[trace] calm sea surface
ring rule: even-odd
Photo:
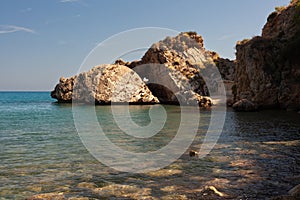
[[[265,111],[249,113],[237,113],[227,110],[225,125],[221,136],[212,152],[203,159],[191,158],[186,151],[177,161],[162,169],[150,173],[133,174],[116,171],[100,163],[85,149],[75,128],[72,111],[72,106],[68,104],[56,104],[48,92],[0,92],[0,199],[24,199],[38,194],[49,193],[62,196],[66,199],[77,197],[86,197],[90,199],[101,199],[105,198],[122,199],[194,199],[205,198],[210,195],[205,189],[206,186],[214,186],[229,198],[236,199],[259,199],[284,194],[295,185],[300,184],[300,114],[294,112],[276,111]],[[180,121],[180,109],[176,106],[164,106],[169,118],[161,132],[146,143],[140,140],[131,139],[118,129],[113,120],[110,106],[96,106],[96,113],[103,129],[107,134],[112,142],[127,150],[142,152],[152,151],[161,148],[166,145],[175,137]],[[137,124],[145,126],[150,122],[148,111],[152,106],[130,106],[130,113],[132,118]],[[210,112],[201,111],[201,119],[196,137],[190,149],[198,149],[209,125]]]

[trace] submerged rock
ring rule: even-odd
[[[64,194],[62,193],[58,193],[52,192],[54,193],[50,193],[38,194],[28,198],[25,199],[28,200],[55,200],[53,199],[58,200],[64,200],[66,199]]]
[[[190,157],[194,157],[200,154],[199,153],[199,152],[192,150],[189,151],[189,155]]]
[[[99,104],[120,103],[126,103],[124,102],[133,103],[145,104],[154,103],[159,103],[158,99],[152,95],[151,91],[148,88],[138,75],[132,70],[125,66],[121,65],[103,65],[97,66],[86,72],[83,72],[75,76],[68,78],[61,78],[59,83],[51,93],[51,97],[56,99],[60,102],[70,102],[74,99],[76,102],[93,103]]]
[[[250,101],[246,99],[241,99],[243,100],[240,100],[233,104],[232,108],[236,111],[241,112],[246,111],[244,112],[255,111],[257,110],[257,106],[253,103]]]

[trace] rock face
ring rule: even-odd
[[[169,84],[171,88],[180,91],[187,91],[191,90],[194,92],[203,96],[210,96],[209,92],[203,77],[205,73],[209,74],[214,65],[213,59],[218,56],[216,53],[207,51],[205,50],[202,37],[194,32],[185,32],[187,33],[182,33],[175,37],[169,37],[157,43],[153,44],[151,48],[147,51],[141,60],[141,64],[160,64],[164,67],[169,78]],[[153,69],[150,73],[141,74],[139,71],[138,73],[144,76],[154,77],[159,79],[159,74],[152,76]],[[216,84],[216,80],[211,80],[212,77],[208,77],[210,85]],[[151,91],[156,91],[156,85],[149,86]],[[160,99],[160,95],[156,96]],[[155,82],[160,82],[157,79]]]
[[[221,76],[233,81],[234,62],[220,58],[217,53],[208,51],[204,47],[202,37],[194,32],[185,32],[173,37],[168,37],[163,40],[153,44],[149,50],[145,54],[140,61],[135,61],[130,63],[119,60],[115,63],[121,63],[131,68],[139,74],[141,78],[145,77],[148,80],[147,85],[154,95],[163,103],[177,103],[176,97],[174,95],[178,93],[182,94],[186,93],[190,94],[194,94],[192,99],[198,99],[198,102],[203,102],[203,98],[210,105],[212,100],[208,97],[202,97],[211,95],[210,93],[216,94],[218,91],[218,83],[222,81],[222,80]],[[220,77],[217,74],[218,69],[216,66],[215,61],[217,66],[222,68]],[[190,98],[190,96],[184,98]]]
[[[87,72],[80,73],[79,75],[68,78],[61,78],[59,83],[51,93],[51,97],[56,98],[60,102],[70,102],[73,100],[86,103],[107,104],[114,102],[115,103],[122,103],[126,102],[133,103],[145,104],[154,103],[159,103],[158,99],[152,95],[151,91],[148,88],[138,75],[132,70],[125,66],[121,65],[101,65],[93,68]]]
[[[300,23],[300,0],[293,0],[289,6],[283,8],[279,8],[269,16],[267,22],[262,31],[262,36],[255,37],[250,40],[239,41],[236,47],[236,59],[235,84],[233,93],[235,96],[235,101],[246,99],[256,104],[260,107],[279,107],[287,109],[300,109]]]
[[[234,81],[234,78],[236,61],[233,61],[231,60],[218,57],[214,59],[214,61],[220,72],[221,76],[223,80],[232,81]]]

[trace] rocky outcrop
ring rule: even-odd
[[[178,91],[187,91],[191,90],[194,92],[203,96],[208,96],[210,95],[206,84],[215,85],[218,80],[212,80],[216,77],[207,77],[207,79],[212,82],[206,83],[203,76],[207,74],[212,75],[214,64],[213,59],[218,56],[216,53],[207,51],[205,50],[202,37],[194,32],[185,32],[187,33],[182,33],[175,37],[168,37],[161,41],[152,45],[150,49],[144,55],[141,60],[141,64],[161,64],[169,77],[169,82],[170,87]],[[142,73],[138,71],[140,75],[148,77],[154,77],[159,79],[159,75],[152,76],[153,70],[148,73],[144,71]],[[156,91],[157,89],[155,85],[149,86],[151,91]],[[156,80],[156,82],[160,82],[161,80]],[[156,96],[160,99],[160,95]]]
[[[121,63],[131,68],[139,74],[142,78],[144,77],[148,80],[147,85],[154,95],[163,103],[177,103],[175,95],[177,93],[184,94],[182,93],[194,94],[193,99],[197,99],[201,96],[199,102],[203,102],[203,99],[211,104],[211,100],[207,97],[203,98],[202,96],[208,96],[212,93],[216,94],[218,91],[218,84],[222,81],[221,77],[217,75],[218,68],[216,66],[215,61],[217,66],[222,68],[221,75],[227,79],[233,80],[232,76],[234,69],[234,64],[232,61],[221,59],[217,53],[208,51],[204,47],[202,37],[194,32],[185,32],[173,37],[168,37],[163,40],[153,44],[149,50],[145,54],[140,61],[126,62],[117,59],[116,63]]]
[[[239,41],[236,47],[236,59],[237,65],[235,75],[235,83],[234,90],[235,100],[247,99],[260,107],[279,107],[287,109],[300,109],[300,34],[300,0],[294,0],[288,7],[279,8],[268,17],[267,22],[262,31],[262,36],[255,37],[250,40]]]
[[[55,89],[51,93],[51,97],[56,98],[60,102],[70,102],[74,100],[78,102],[102,104],[119,103],[126,103],[124,102],[143,104],[155,103],[159,103],[158,99],[152,95],[151,91],[148,88],[138,75],[132,70],[125,66],[121,65],[99,65],[86,72],[83,72],[75,76],[68,78],[60,78],[60,82],[56,85]]]
[[[72,101],[72,97],[73,91],[74,81],[76,78],[76,76],[72,76],[74,77],[66,78],[62,77],[59,79],[59,83],[56,85],[54,89],[51,93],[51,97],[56,99],[59,101],[57,102],[62,102],[67,103],[65,102],[70,102]]]
[[[124,70],[126,66],[136,72],[140,77],[138,83],[133,82],[128,85],[124,81],[123,85],[124,89],[123,92],[127,89],[136,90],[142,88],[145,90],[134,95],[130,102],[153,103],[179,104],[188,105],[196,104],[202,107],[208,108],[212,105],[212,101],[208,96],[212,94],[218,94],[219,86],[223,80],[222,77],[226,80],[232,80],[235,63],[227,59],[221,59],[217,53],[208,51],[204,47],[202,37],[194,32],[179,33],[176,37],[168,37],[163,40],[153,44],[145,54],[140,61],[127,62],[120,59],[116,61],[114,65],[109,66],[106,70],[112,70],[112,66],[118,66]],[[59,83],[51,94],[52,97],[58,99],[59,102],[71,102],[72,98],[79,99],[83,102],[91,102],[95,99],[96,103],[103,104],[112,102],[111,95],[111,89],[119,78],[114,78],[115,74],[122,75],[122,73],[104,73],[97,67],[87,72],[68,78],[61,78]],[[123,102],[125,93],[117,94],[121,97],[116,102]],[[73,92],[75,82],[79,88],[76,93]],[[140,84],[142,79],[147,85]],[[85,88],[89,88],[88,90],[80,89],[80,87]],[[152,94],[159,99],[155,99]]]

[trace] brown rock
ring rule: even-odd
[[[152,45],[150,49],[145,54],[140,61],[135,61],[133,70],[137,72],[142,77],[149,79],[149,83],[147,85],[154,95],[157,96],[161,103],[176,104],[178,103],[178,99],[174,98],[175,93],[181,95],[185,93],[194,94],[192,99],[186,97],[186,104],[193,103],[190,100],[199,98],[199,106],[208,106],[212,104],[203,104],[203,99],[209,100],[201,97],[210,95],[207,85],[214,86],[210,88],[212,93],[217,91],[218,82],[221,78],[217,79],[213,71],[217,69],[213,60],[219,58],[218,54],[205,50],[202,37],[194,32],[185,32],[173,37],[169,37]],[[203,80],[205,75],[207,83]],[[125,65],[130,66],[130,63]]]
[[[192,150],[189,151],[189,156],[192,157],[196,157],[194,156],[199,155],[199,152]]]
[[[60,102],[70,102],[73,100],[86,103],[107,104],[112,102],[119,103],[125,103],[125,102],[142,104],[143,103],[149,104],[150,103],[157,103],[159,102],[157,98],[153,96],[151,92],[145,84],[137,74],[132,70],[125,66],[121,65],[101,65],[93,68],[87,72],[83,72],[76,76],[69,78],[61,78],[59,83],[51,93],[52,97],[57,99]]]
[[[65,198],[64,194],[62,193],[43,193],[45,194],[41,194],[35,195],[31,197],[26,199],[27,200],[64,200]]]
[[[116,60],[114,65],[102,65],[94,68],[87,72],[80,73],[76,76],[69,78],[62,78],[50,95],[60,102],[70,102],[75,99],[83,102],[92,103],[107,104],[113,102],[148,103],[155,103],[159,102],[169,104],[177,104],[180,102],[184,105],[196,104],[202,107],[208,108],[212,105],[210,97],[202,97],[218,93],[220,83],[223,79],[215,73],[219,67],[221,75],[225,80],[232,81],[233,74],[235,63],[227,59],[221,59],[217,53],[205,50],[202,37],[195,32],[185,32],[173,37],[168,37],[152,45],[151,47],[139,61],[127,62],[120,59]],[[121,79],[126,73],[130,73],[133,78],[126,82],[125,79]],[[122,81],[122,88],[116,88],[116,83]],[[130,72],[128,68],[133,69],[140,77]],[[114,93],[119,94],[111,99]],[[229,92],[231,98],[231,86]],[[140,81],[142,79],[147,85]],[[127,94],[131,94],[130,99]],[[118,93],[114,91],[118,89]]]
[[[279,8],[269,16],[267,22],[262,31],[262,36],[255,37],[250,40],[245,40],[238,43],[236,47],[237,65],[235,73],[235,100],[247,99],[262,107],[273,107],[296,110],[300,109],[300,49],[300,4],[299,0],[294,0],[288,7]]]
[[[72,98],[72,93],[73,91],[74,79],[77,77],[75,76],[68,78],[61,77],[58,84],[57,84],[55,88],[51,93],[51,97],[57,99],[59,103],[60,102],[71,102]]]
[[[88,182],[82,182],[78,184],[77,187],[80,188],[93,189],[97,187],[98,186],[94,183]]]
[[[174,102],[179,101],[177,102],[181,104],[179,105],[196,105],[203,108],[209,109],[212,105],[212,101],[210,97],[205,97],[198,94],[190,90],[188,91],[182,92],[178,92],[173,96]]]
[[[216,64],[219,70],[223,80],[234,81],[235,68],[236,62],[231,60],[218,57],[214,59],[214,61]]]
[[[232,108],[236,111],[241,112],[245,111],[247,112],[251,111],[255,111],[257,110],[257,106],[253,103],[250,101],[246,99],[241,99],[243,100],[240,100],[233,104]]]

